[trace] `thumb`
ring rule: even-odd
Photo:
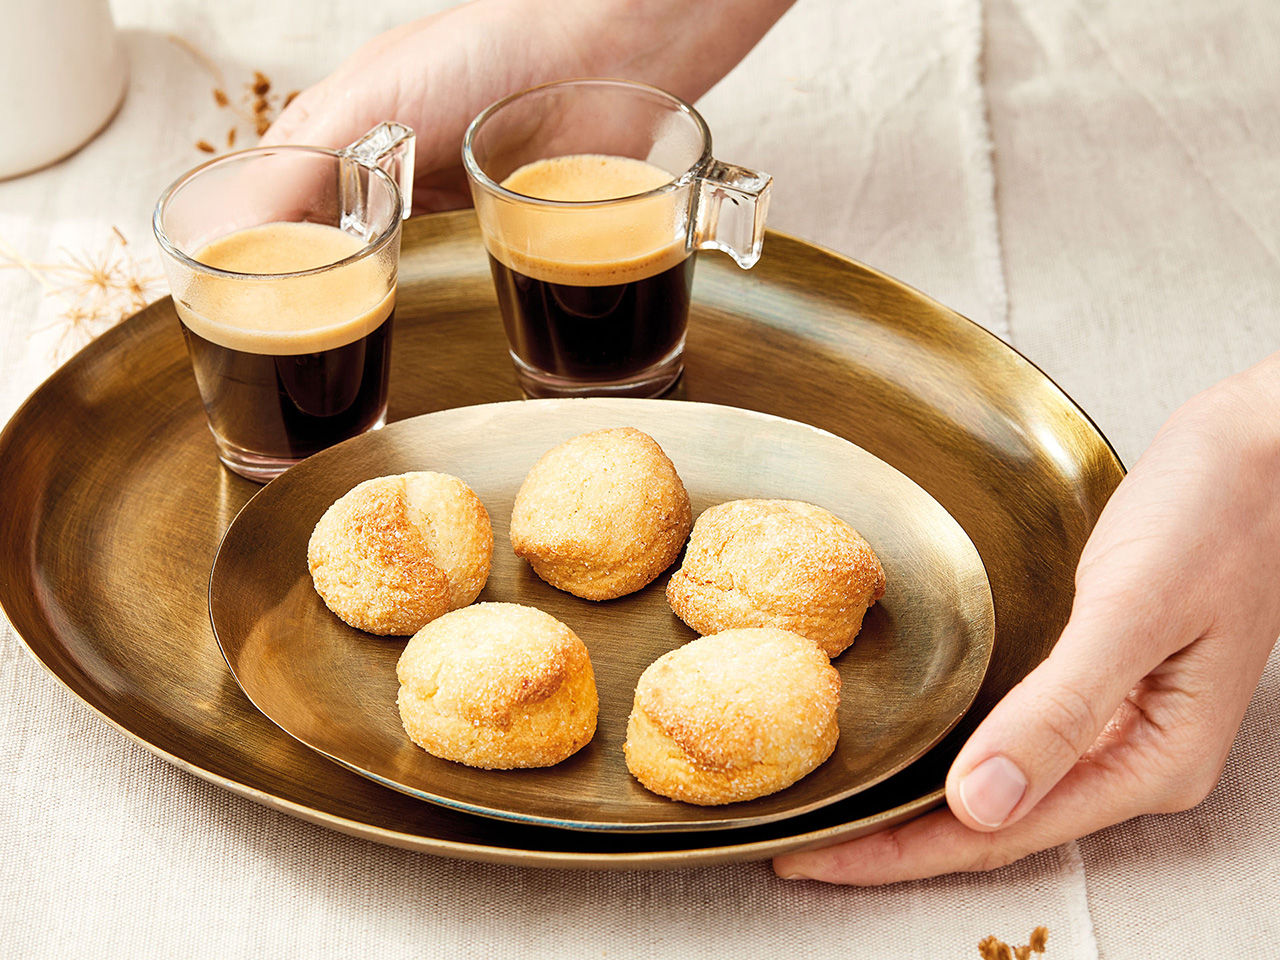
[[[1109,589],[1101,593],[1080,585],[1070,619],[1049,657],[1001,700],[964,745],[949,771],[946,786],[947,802],[958,819],[973,830],[989,831],[1014,823],[1030,812],[1095,742],[1135,684],[1182,644],[1168,621],[1148,604],[1134,605],[1131,593]]]
[[[340,148],[352,142],[377,123],[391,118],[387,112],[354,90],[342,88],[331,80],[323,80],[301,92],[280,114],[260,139],[260,146],[295,144]]]

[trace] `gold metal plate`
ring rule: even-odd
[[[244,698],[215,643],[208,619],[207,575],[224,531],[258,487],[221,469],[207,430],[171,302],[162,300],[99,338],[41,385],[0,433],[0,484],[8,508],[0,513],[0,604],[29,649],[69,690],[119,729],[170,762],[233,791],[321,825],[388,843],[461,858],[553,866],[657,867],[751,859],[862,834],[916,815],[940,802],[947,767],[974,726],[1051,648],[1070,610],[1075,564],[1091,526],[1124,471],[1104,437],[1051,381],[1001,341],[919,293],[863,266],[784,235],[769,234],[761,263],[745,275],[725,257],[699,257],[683,390],[687,399],[755,409],[815,425],[854,442],[918,482],[958,521],[978,549],[991,584],[997,633],[991,663],[974,705],[952,732],[919,760],[875,787],[811,813],[752,828],[686,833],[569,831],[476,817],[402,795],[330,762],[283,733]],[[394,421],[446,408],[518,398],[482,245],[471,212],[406,221],[401,265],[390,417]]]
[[[656,400],[582,399],[529,401],[462,408],[416,417],[337,446],[295,467],[252,499],[230,526],[210,578],[210,611],[215,634],[234,675],[255,705],[299,741],[382,784],[466,812],[549,826],[590,830],[698,830],[753,826],[816,810],[882,781],[925,753],[958,721],[977,693],[991,653],[995,619],[986,574],[969,537],[936,501],[902,473],[841,438],[799,423],[732,407]],[[635,594],[602,604],[579,599],[545,584],[511,551],[508,525],[514,498],[528,470],[544,451],[584,431],[632,425],[654,436],[676,465],[697,513],[717,503],[744,497],[798,499],[822,505],[855,526],[874,548],[886,570],[887,593],[872,609],[854,646],[834,661],[841,674],[840,739],[833,757],[807,777],[779,794],[725,807],[694,807],[651,794],[630,777],[621,754],[635,683],[649,663],[697,635],[675,617],[664,598],[669,572]],[[487,506],[494,527],[495,551],[491,576],[479,600],[534,605],[568,624],[589,647],[600,697],[600,720],[593,742],[560,765],[542,770],[481,771],[432,757],[410,742],[399,723],[395,666],[406,639],[375,637],[347,626],[326,608],[312,586],[305,555],[312,528],[331,503],[364,479],[412,470],[436,470],[464,478]]]

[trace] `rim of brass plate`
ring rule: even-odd
[[[0,514],[0,604],[29,651],[70,692],[136,743],[174,765],[242,796],[334,830],[394,845],[472,860],[544,866],[614,868],[685,866],[760,858],[858,836],[910,819],[942,802],[945,768],[968,733],[999,697],[1049,652],[1069,608],[1074,559],[1124,469],[1114,450],[1089,417],[1043,371],[993,335],[908,286],[838,254],[772,231],[761,263],[746,276],[711,257],[699,262],[686,379],[675,397],[718,402],[729,388],[735,405],[824,426],[840,409],[849,420],[834,430],[895,466],[911,460],[913,445],[926,443],[933,454],[920,470],[905,470],[951,512],[974,540],[988,568],[996,601],[997,650],[977,702],[956,730],[917,763],[858,797],[780,824],[711,834],[584,835],[591,843],[575,846],[560,831],[541,828],[478,830],[477,818],[457,815],[427,830],[408,808],[396,823],[379,822],[381,803],[341,805],[296,780],[281,781],[269,767],[220,771],[221,753],[188,758],[199,746],[146,715],[145,704],[117,719],[129,697],[99,699],[92,657],[104,651],[66,646],[121,626],[94,620],[99,611],[89,604],[85,622],[71,622],[68,595],[52,595],[39,578],[49,545],[32,534],[34,521],[75,496],[76,470],[89,471],[102,443],[126,441],[105,436],[96,417],[124,403],[128,446],[121,471],[156,470],[155,456],[172,454],[165,432],[203,422],[170,301],[166,297],[102,336],[44,381],[0,431],[0,489],[32,510]],[[454,405],[517,398],[501,337],[483,251],[472,213],[466,211],[407,220],[401,270],[401,312],[419,322],[398,332],[400,366],[393,365],[392,420]],[[1036,498],[1051,497],[1051,524],[1018,533],[1049,536],[1044,553],[1059,551],[1052,564],[1028,550],[1013,572],[993,557],[995,528],[983,529],[984,495],[1022,489],[1037,478]],[[183,480],[208,480],[223,529],[256,488],[214,469],[212,440],[196,441],[193,430],[179,462],[161,465]],[[987,487],[947,491],[938,486],[953,457],[983,439],[994,468]],[[858,383],[828,382],[822,377],[860,372],[886,399],[907,402],[894,431],[862,436],[870,428]],[[84,509],[61,514],[72,534],[92,534],[101,548],[119,531],[94,527],[130,488],[118,483]],[[930,439],[927,401],[974,417],[979,434]],[[443,336],[462,336],[470,351],[465,372],[443,361],[453,348],[414,354]],[[960,391],[940,396],[921,360],[939,372],[971,370]],[[768,381],[786,363],[802,363],[815,380],[787,381],[785,391],[767,391]],[[669,840],[666,846],[605,849],[609,838],[638,838]],[[1027,581],[1034,605],[1008,591],[1014,575]],[[121,382],[145,373],[160,377],[133,394]],[[128,662],[108,664],[107,679],[128,682]],[[51,416],[64,435],[50,435],[34,429]],[[889,364],[882,353],[892,347],[907,366]],[[1032,629],[1017,620],[1029,606],[1036,619]],[[1038,588],[1046,578],[1061,588],[1047,593]],[[417,357],[418,369],[406,370],[406,354]],[[1040,413],[1030,424],[1018,413]]]

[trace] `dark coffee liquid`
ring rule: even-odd
[[[670,188],[672,174],[637,158],[596,154],[571,154],[536,160],[517,169],[503,180],[503,187],[523,196],[562,203],[602,204],[583,207],[544,207],[533,204],[504,204],[487,230],[490,263],[508,340],[525,392],[581,392],[595,387],[610,391],[659,389],[680,373],[694,265],[683,214],[685,193]]]
[[[202,400],[225,463],[245,466],[255,478],[376,426],[385,416],[394,295],[388,284],[395,271],[373,254],[330,270],[315,269],[347,260],[363,248],[363,239],[327,225],[279,221],[229,233],[202,247],[196,259],[233,275],[196,275],[174,298]]]
[[[624,283],[605,285],[580,285],[536,279],[516,271],[490,255],[489,259],[509,343],[514,354],[524,364],[557,377],[583,381],[619,381],[650,368],[679,349],[685,337],[694,263],[692,255],[658,274]]]
[[[317,352],[281,356],[253,353],[226,347],[199,336],[184,324],[183,329],[199,390],[212,428],[225,441],[257,454],[285,459],[302,459],[342,439],[367,431],[385,416],[393,310],[375,330],[348,344]]]

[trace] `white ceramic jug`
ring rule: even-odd
[[[74,152],[97,134],[113,116],[124,95],[127,77],[126,63],[107,0],[0,0],[0,178],[10,177],[46,166]]]

